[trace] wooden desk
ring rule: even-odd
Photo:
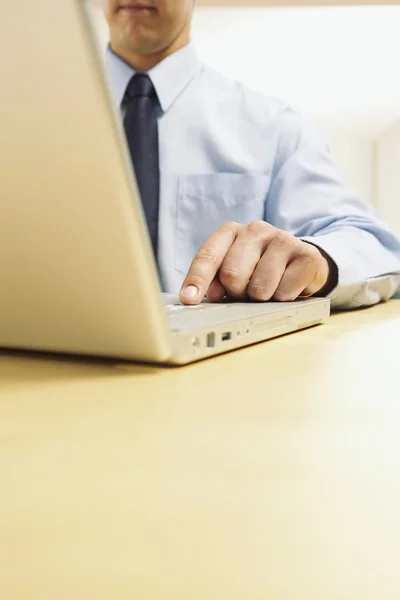
[[[395,301],[375,309],[333,316],[327,325],[182,369],[156,369],[148,367],[4,355],[0,357],[0,594],[1,600],[396,600],[400,599],[400,303]]]

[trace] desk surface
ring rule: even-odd
[[[4,354],[0,355],[0,597],[5,600],[363,600],[400,599],[400,406],[399,377],[400,301],[355,313],[334,315],[326,325],[180,369],[171,369]]]

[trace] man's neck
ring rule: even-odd
[[[169,56],[177,52],[189,44],[189,40],[185,40],[184,42],[174,44],[167,48],[159,52],[148,55],[140,55],[133,52],[125,52],[122,50],[113,47],[112,42],[110,45],[112,51],[129,65],[137,72],[148,72]]]

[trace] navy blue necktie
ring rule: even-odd
[[[159,182],[159,151],[157,115],[159,108],[159,101],[153,85],[148,75],[139,73],[134,75],[128,85],[123,103],[126,110],[124,121],[124,126],[133,165],[147,222],[154,253],[157,261],[158,224],[160,187]]]

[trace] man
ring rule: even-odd
[[[299,297],[329,296],[334,307],[351,308],[374,304],[400,293],[400,242],[384,222],[345,185],[324,144],[303,119],[282,102],[258,94],[204,66],[190,43],[190,29],[195,0],[103,0],[110,31],[110,45],[107,52],[107,68],[112,91],[123,118],[128,142],[164,290],[174,292],[181,288],[181,300],[187,304],[198,304],[206,294],[211,302],[220,301],[226,295],[237,299],[291,301]]]

